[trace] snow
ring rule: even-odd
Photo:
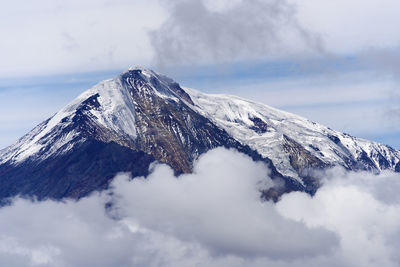
[[[91,112],[97,118],[99,123],[105,127],[119,133],[127,134],[131,139],[135,139],[137,135],[135,121],[135,108],[130,96],[129,91],[123,87],[119,79],[113,79],[101,83],[90,89],[91,95],[99,94],[98,100],[100,104],[99,110],[92,109]]]
[[[51,131],[55,126],[59,124],[62,119],[72,114],[71,113],[64,110],[62,110],[52,117],[48,122],[43,130],[36,135],[35,135],[33,139],[26,143],[23,143],[20,147],[20,151],[14,156],[14,160],[17,161],[21,161],[27,158],[31,155],[36,153],[40,151],[40,149],[45,146],[44,145],[39,143],[38,141]]]
[[[99,110],[91,109],[90,111],[97,119],[97,124],[135,140],[136,136],[135,117],[134,105],[127,90],[122,85],[118,77],[117,78],[104,81],[83,93],[48,120],[37,127],[13,145],[0,152],[0,164],[9,161],[15,164],[23,161],[32,156],[39,153],[43,148],[50,147],[49,151],[40,156],[42,160],[54,153],[65,153],[74,146],[72,144],[68,145],[78,134],[77,132],[70,132],[63,136],[63,129],[69,125],[62,122],[64,118],[73,118],[77,109],[85,100],[94,95],[99,94],[98,100],[100,104]],[[62,147],[63,151],[59,151]]]
[[[141,88],[141,90],[151,89],[150,90],[149,95],[154,94],[158,96],[163,99],[172,100],[176,102],[179,102],[180,97],[173,91],[169,88],[169,82],[172,82],[173,80],[165,76],[155,72],[151,70],[146,69],[142,67],[134,67],[129,69],[130,71],[139,70],[140,70],[142,75],[146,82],[146,84],[145,88]],[[161,86],[161,90],[151,85],[150,80],[152,78],[156,78],[160,84]]]
[[[344,158],[347,155],[355,159],[364,151],[370,156],[375,163],[378,170],[380,170],[380,165],[376,155],[380,153],[390,159],[395,163],[400,161],[400,152],[390,152],[388,147],[380,144],[357,138],[335,131],[317,123],[312,122],[305,118],[258,103],[245,100],[235,96],[225,95],[216,95],[204,94],[189,88],[183,88],[190,96],[195,104],[194,109],[214,122],[215,124],[224,129],[232,136],[244,144],[248,145],[263,156],[271,159],[278,171],[285,175],[293,177],[302,183],[296,172],[292,167],[289,161],[289,154],[284,152],[283,145],[284,135],[294,140],[313,155],[326,163],[330,164],[346,166]],[[255,124],[249,119],[257,117],[267,124],[267,132],[260,134],[250,128]],[[335,136],[339,138],[343,146],[332,141],[328,136]]]

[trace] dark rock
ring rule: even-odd
[[[88,140],[75,147],[67,154],[49,158],[41,162],[37,162],[33,160],[28,160],[16,166],[8,164],[0,165],[0,198],[2,199],[16,195],[33,196],[40,200],[49,198],[54,199],[59,199],[67,197],[72,198],[80,198],[86,196],[93,191],[106,189],[114,176],[120,172],[127,172],[134,176],[145,176],[148,174],[149,164],[155,160],[152,156],[140,151],[138,152],[112,142],[110,143],[105,143],[95,140]]]
[[[268,128],[268,126],[264,121],[257,117],[249,117],[249,118],[254,124],[254,126],[251,126],[250,129],[251,129],[257,133],[260,134],[267,132]]]

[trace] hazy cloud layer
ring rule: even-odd
[[[220,149],[216,149],[202,156],[196,164],[194,173],[175,178],[171,169],[163,165],[156,165],[148,179],[137,178],[131,181],[124,175],[117,177],[109,194],[96,194],[78,201],[55,202],[47,201],[38,203],[16,198],[11,206],[0,208],[0,265],[5,266],[215,266],[353,266],[398,266],[400,259],[397,255],[400,244],[400,199],[397,193],[400,188],[400,174],[384,173],[379,176],[363,173],[347,173],[341,170],[333,170],[327,174],[325,184],[313,199],[305,193],[293,193],[286,195],[276,204],[260,201],[258,188],[272,186],[272,181],[265,177],[266,167],[237,152]],[[115,204],[106,210],[105,203],[111,201]]]
[[[20,0],[2,2],[2,7],[0,11],[0,33],[3,37],[0,43],[0,77],[14,76],[41,75],[95,71],[100,70],[123,69],[136,64],[147,64],[151,61],[152,51],[146,31],[158,27],[162,21],[164,13],[157,0],[137,1],[115,0],[87,0],[83,1],[73,0],[68,1],[50,0],[25,1]]]
[[[178,1],[168,1],[166,4],[170,12],[169,17],[160,28],[152,32],[150,36],[156,55],[157,62],[161,64],[190,64],[231,62],[237,60],[258,60],[285,57],[298,53],[302,54],[323,50],[322,43],[318,35],[310,32],[299,23],[296,18],[296,10],[294,5],[285,0],[269,0],[231,1],[180,0]]]
[[[293,54],[307,58],[307,53],[320,50],[326,47],[329,52],[350,55],[356,55],[366,48],[373,47],[387,51],[395,49],[399,41],[399,17],[397,13],[400,5],[398,0],[354,0],[350,2],[344,0],[330,1],[308,0],[173,0],[130,0],[94,0],[76,1],[44,0],[30,1],[16,0],[4,2],[0,11],[0,33],[3,37],[0,46],[0,77],[10,76],[43,75],[70,72],[78,72],[127,68],[130,64],[149,65],[154,54],[157,53],[159,62],[166,63],[200,64],[204,62],[261,59]],[[153,31],[149,41],[148,31]],[[320,35],[325,42],[321,46]]]

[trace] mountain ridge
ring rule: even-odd
[[[333,130],[327,127],[309,120],[300,116],[271,107],[266,105],[230,95],[207,95],[185,87],[186,90],[191,90],[190,94],[195,101],[199,106],[199,112],[208,111],[206,116],[215,118],[214,121],[220,126],[225,129],[233,136],[243,143],[248,144],[262,154],[275,159],[278,154],[270,147],[278,144],[298,142],[307,152],[320,159],[319,155],[323,156],[322,161],[326,163],[334,163],[329,165],[339,165],[347,169],[368,170],[376,169],[378,171],[385,169],[395,170],[399,162],[399,152],[389,146],[370,141]],[[253,129],[255,119],[270,131],[266,130],[261,133]],[[357,166],[358,161],[365,161],[364,166]],[[263,153],[259,146],[267,146]],[[285,150],[284,146],[276,150]],[[282,140],[277,143],[276,140]]]

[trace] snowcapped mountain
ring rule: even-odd
[[[298,116],[263,105],[229,95],[207,95],[191,89],[182,87],[172,79],[143,68],[132,68],[115,78],[104,81],[86,91],[52,117],[40,124],[14,144],[0,152],[0,199],[18,194],[34,195],[40,198],[82,197],[95,190],[105,189],[117,172],[131,172],[133,176],[146,175],[150,163],[156,160],[170,165],[177,174],[191,171],[193,162],[198,156],[213,148],[221,146],[237,149],[257,160],[266,162],[272,171],[272,177],[284,181],[284,187],[266,193],[275,196],[289,190],[303,190],[314,193],[319,184],[318,177],[309,169],[323,169],[339,165],[351,170],[368,170],[376,172],[387,169],[400,171],[400,152],[387,146],[343,134]]]

